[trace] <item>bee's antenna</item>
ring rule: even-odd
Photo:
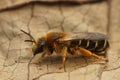
[[[25,42],[32,42],[36,43],[35,40],[32,35],[28,33],[21,29],[20,31],[21,31],[26,34],[31,38],[34,40],[25,40]]]
[[[25,42],[33,42],[35,41],[29,40],[25,40]]]

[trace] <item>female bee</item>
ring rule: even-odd
[[[106,59],[102,57],[97,55],[97,54],[101,52],[105,52],[109,47],[109,44],[107,36],[103,34],[99,33],[83,33],[83,32],[71,34],[72,35],[68,34],[67,34],[63,32],[50,32],[45,35],[47,36],[44,36],[35,40],[32,35],[28,33],[23,30],[21,30],[21,31],[29,36],[33,40],[25,40],[25,42],[31,42],[33,43],[33,47],[32,50],[35,57],[36,54],[40,54],[46,50],[51,54],[55,51],[56,53],[60,53],[62,56],[62,67],[60,68],[65,67],[65,63],[67,55],[68,54],[75,55],[75,56],[80,54],[81,53],[83,55],[97,58],[101,60],[104,60],[105,62]],[[46,54],[45,52],[44,54]],[[42,57],[44,57],[43,55]]]

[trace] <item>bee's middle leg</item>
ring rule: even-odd
[[[65,65],[67,54],[67,47],[63,47],[62,52],[62,64],[60,68],[60,69],[63,68],[64,68],[65,71]]]

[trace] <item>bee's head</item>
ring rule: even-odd
[[[36,42],[32,35],[28,33],[23,30],[21,30],[22,32],[28,35],[31,39],[32,40],[25,40],[25,42],[32,42],[33,44],[33,48],[32,49],[34,56],[39,53],[43,52],[45,48],[46,43],[45,38],[41,37],[43,38],[39,38]]]
[[[39,38],[36,43],[34,43],[32,50],[34,54],[35,55],[44,51],[46,43],[45,38]]]

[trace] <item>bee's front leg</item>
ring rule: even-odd
[[[42,53],[38,53],[40,54],[35,55],[30,63],[33,64],[37,64],[42,61],[42,60],[44,57],[46,53],[44,52]]]
[[[60,69],[63,68],[64,68],[65,72],[66,70],[65,69],[65,65],[67,54],[67,47],[65,47],[67,46],[63,47],[62,52],[62,64],[60,68]]]

